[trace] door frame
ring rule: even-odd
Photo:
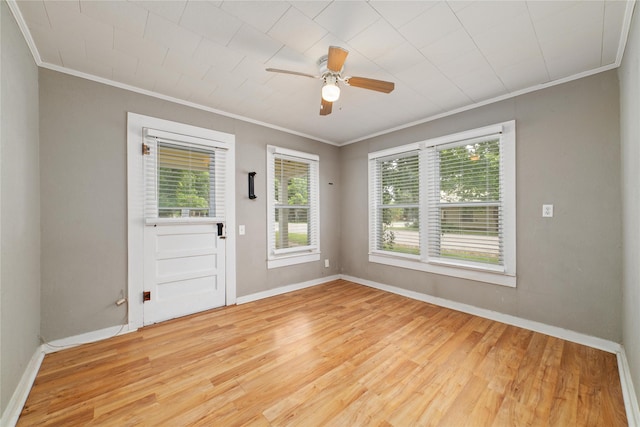
[[[142,295],[144,288],[144,170],[142,149],[143,137],[143,128],[150,128],[223,142],[228,146],[226,161],[226,173],[225,214],[226,218],[225,289],[225,306],[236,304],[236,256],[235,213],[235,135],[185,124],[128,112],[127,119],[127,174],[128,262],[127,275],[128,327],[130,331],[143,327],[143,304]]]

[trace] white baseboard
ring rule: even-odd
[[[333,275],[295,284],[288,285],[251,294],[244,296],[238,297],[236,302],[238,305],[274,296],[310,287],[340,279],[341,275]]]
[[[617,357],[619,373],[623,397],[625,405],[628,423],[629,426],[634,427],[640,426],[640,410],[638,404],[637,395],[635,391],[633,382],[624,347],[622,345],[621,351],[617,353]]]
[[[17,422],[28,397],[33,384],[45,355],[43,346],[37,347],[24,372],[17,387],[0,419],[0,426],[7,427],[14,426]]]
[[[74,347],[81,345],[95,342],[121,335],[136,331],[136,328],[130,328],[129,324],[125,324],[106,328],[69,337],[51,341],[42,345],[45,354],[54,353],[58,351]]]
[[[612,353],[616,354],[620,351],[621,347],[619,343],[550,325],[502,313],[425,294],[368,280],[346,275],[341,275],[343,279],[410,298],[459,311],[541,333],[588,346]]]

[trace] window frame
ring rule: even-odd
[[[319,199],[319,156],[317,155],[270,145],[267,145],[267,263],[268,269],[316,261],[320,261],[320,222]],[[309,227],[310,231],[309,236],[310,244],[306,246],[290,248],[277,249],[273,231],[275,224],[275,210],[276,206],[275,195],[275,163],[276,159],[287,159],[308,164],[310,177],[309,192],[309,214],[310,222]]]
[[[516,176],[515,172],[516,164],[515,149],[516,151],[515,120],[488,126],[391,148],[370,153],[368,157],[369,179],[369,262],[377,263],[489,283],[512,287],[516,287]],[[428,255],[428,213],[428,192],[427,150],[443,145],[452,145],[467,140],[486,137],[494,134],[500,134],[501,154],[503,216],[502,220],[503,234],[503,266],[494,266],[490,264],[472,263],[457,260],[431,259]],[[378,183],[376,179],[377,171],[376,161],[386,157],[397,156],[417,150],[419,152],[420,196],[420,256],[409,255],[377,249],[376,243],[377,235],[376,192]]]

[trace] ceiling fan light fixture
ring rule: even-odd
[[[348,76],[343,76],[345,61],[349,52],[341,47],[333,46],[329,46],[328,54],[321,57],[317,62],[319,70],[319,75],[313,75],[301,72],[271,68],[266,68],[266,71],[302,76],[311,78],[322,79],[320,115],[325,116],[331,114],[332,104],[339,99],[341,92],[338,82],[343,82],[346,86],[350,86],[385,93],[389,93],[393,91],[396,85],[392,82],[379,80],[364,77]]]
[[[340,95],[340,89],[337,85],[337,80],[335,76],[327,76],[325,79],[325,83],[322,88],[322,97],[325,101],[329,102],[333,102],[337,101]]]

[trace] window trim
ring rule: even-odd
[[[428,272],[511,287],[516,287],[516,195],[515,152],[516,148],[515,127],[515,119],[492,125],[369,153],[368,157],[369,189],[369,262]],[[426,232],[427,208],[426,185],[420,185],[420,216],[422,235],[420,256],[396,253],[375,249],[376,217],[373,192],[376,191],[376,171],[375,160],[412,151],[419,151],[421,171],[423,169],[427,148],[485,137],[496,133],[501,133],[503,185],[503,229],[504,265],[497,268],[488,265],[477,265],[454,261],[444,261],[440,259],[428,259]]]
[[[316,261],[320,261],[320,225],[319,192],[319,155],[273,146],[267,145],[267,241],[267,268],[269,269]],[[310,218],[317,224],[310,226],[316,230],[311,236],[311,245],[297,248],[275,249],[272,230],[275,220],[275,193],[274,189],[275,173],[274,163],[277,158],[289,158],[293,160],[310,164],[310,173],[316,175],[311,177],[311,194],[309,199]]]

